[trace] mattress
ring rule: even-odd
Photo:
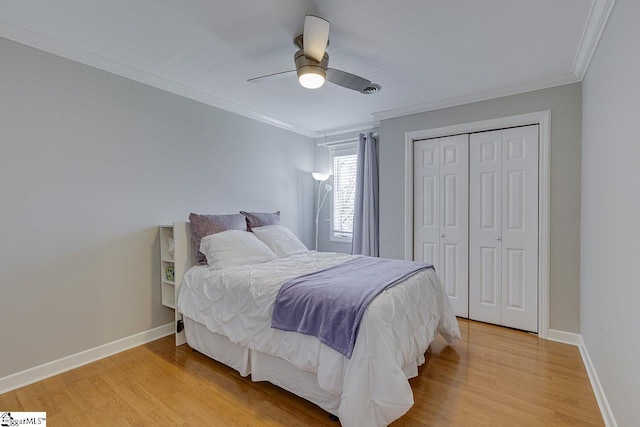
[[[225,337],[238,346],[283,359],[300,370],[316,375],[319,388],[332,395],[340,396],[338,414],[344,426],[367,426],[386,425],[403,415],[413,405],[413,395],[407,379],[417,375],[417,367],[424,362],[424,353],[438,332],[450,343],[459,338],[459,329],[449,301],[437,276],[432,270],[426,270],[383,292],[370,304],[363,317],[355,347],[351,359],[321,343],[316,337],[271,328],[271,315],[276,296],[281,285],[288,279],[343,263],[354,256],[335,253],[321,253],[312,251],[259,264],[240,266],[217,270],[204,266],[193,267],[185,275],[178,299],[179,311],[211,332]],[[249,374],[250,366],[245,366],[244,375]]]

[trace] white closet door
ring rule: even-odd
[[[470,138],[470,188],[469,255],[470,268],[469,318],[502,325],[537,332],[538,290],[538,126],[534,125],[498,131],[472,134]]]
[[[502,263],[501,250],[501,233],[502,229],[501,218],[502,193],[501,188],[501,154],[502,148],[501,131],[476,133],[470,136],[470,179],[469,214],[469,318],[495,324],[501,324],[502,311],[501,306],[502,295],[501,280]]]
[[[433,264],[435,268],[439,270],[439,226],[440,220],[438,191],[440,178],[439,169],[439,139],[416,141],[414,145],[414,260]]]
[[[468,134],[414,142],[414,259],[433,264],[453,305],[456,316],[468,317]]]
[[[437,271],[452,304],[456,315],[462,317],[468,317],[468,185],[469,179],[468,134],[444,138],[440,139],[440,262]]]
[[[502,325],[530,331],[537,332],[538,316],[538,125],[503,130],[502,136],[503,150],[502,173],[502,285]]]

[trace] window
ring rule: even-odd
[[[340,148],[334,149],[330,148],[332,160],[333,184],[330,223],[331,221],[331,231],[330,240],[340,242],[351,242],[353,231],[353,223],[355,204],[356,176],[357,162],[357,146],[354,142],[346,145],[341,145]]]

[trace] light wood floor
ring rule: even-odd
[[[329,420],[327,413],[312,404],[267,383],[253,383],[233,370],[183,346],[176,348],[170,336],[0,396],[0,411],[46,411],[49,426],[134,426],[149,425],[172,426],[340,426]],[[409,412],[391,426],[515,426],[604,425],[577,347],[542,340],[527,333],[460,319],[462,340],[448,347],[441,338],[433,343],[418,377],[411,380],[416,403]]]

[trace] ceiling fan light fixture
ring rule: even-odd
[[[326,79],[336,85],[365,94],[371,94],[380,91],[380,86],[362,77],[340,70],[328,67],[329,61],[329,56],[326,50],[329,44],[329,35],[330,23],[326,19],[311,15],[306,15],[303,34],[298,35],[294,40],[294,44],[298,49],[294,55],[294,61],[299,82],[304,88],[315,89],[322,87]],[[276,73],[250,79],[251,83],[259,80],[287,75],[293,72],[293,71]]]
[[[318,66],[305,66],[301,67],[297,70],[299,83],[304,87],[308,89],[316,89],[322,87],[325,81],[326,75],[326,71]]]

